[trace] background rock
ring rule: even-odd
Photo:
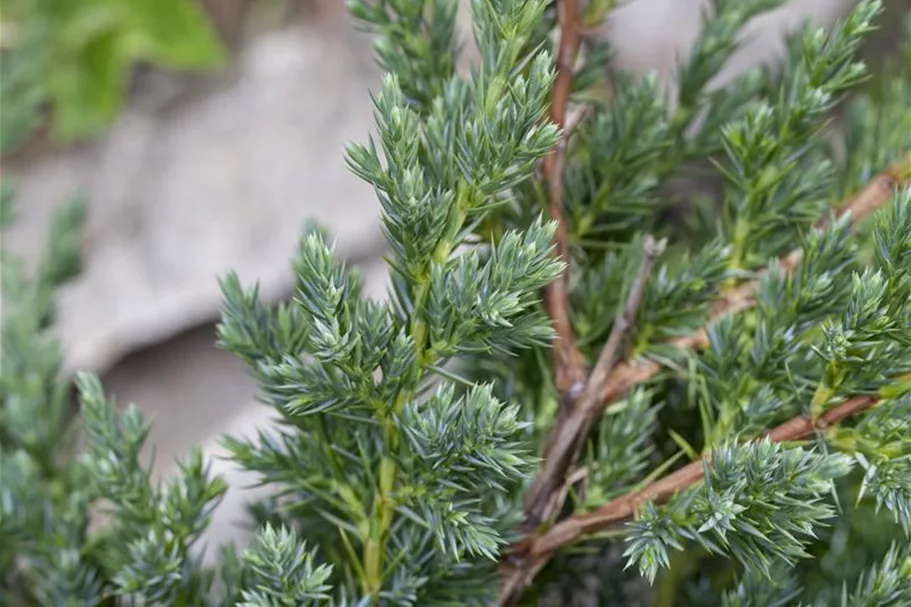
[[[245,282],[259,281],[264,298],[273,300],[288,295],[291,283],[290,260],[305,221],[312,218],[329,227],[339,241],[339,254],[352,259],[375,256],[383,247],[372,190],[346,171],[343,156],[346,142],[365,139],[372,126],[372,109],[367,92],[378,80],[368,41],[331,13],[255,39],[241,52],[236,65],[203,93],[168,92],[168,87],[180,89],[180,83],[158,77],[158,86],[127,109],[104,140],[52,153],[18,167],[4,167],[17,175],[17,221],[4,242],[15,253],[34,258],[43,243],[51,211],[76,191],[83,191],[89,202],[85,241],[86,268],[77,281],[63,291],[60,303],[60,328],[66,348],[65,369],[105,369],[129,351],[165,339],[217,316],[220,298],[216,277],[233,268]]]

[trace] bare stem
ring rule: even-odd
[[[600,404],[605,384],[622,353],[621,348],[623,341],[633,326],[644,295],[645,287],[655,262],[666,246],[666,241],[657,242],[650,236],[646,236],[643,259],[623,309],[618,312],[606,343],[579,399],[556,427],[545,450],[546,457],[537,477],[525,497],[526,527],[531,529],[554,518],[554,504],[562,503],[562,499],[555,499],[555,495],[565,489],[566,473],[577,457],[593,423],[601,413]]]
[[[635,513],[635,508],[646,501],[664,502],[677,492],[703,480],[703,460],[697,460],[635,493],[628,494],[610,502],[592,512],[569,518],[556,525],[534,543],[531,554],[538,557],[553,552],[561,546],[585,534],[594,533],[612,525],[630,519]],[[859,396],[850,399],[814,420],[804,415],[796,417],[767,432],[764,436],[775,442],[795,441],[805,438],[815,431],[827,429],[844,419],[871,408],[879,399],[873,396]]]
[[[547,458],[534,484],[526,495],[525,510],[527,527],[532,529],[545,522],[550,523],[556,518],[570,488],[578,479],[573,475],[565,475],[568,469],[577,458],[593,424],[601,412],[600,405],[603,385],[621,355],[623,341],[633,326],[645,292],[645,288],[655,262],[666,246],[666,240],[656,242],[652,236],[645,236],[643,258],[623,309],[618,312],[606,343],[580,397],[559,427],[561,432],[552,435],[551,456]],[[519,598],[530,581],[547,560],[537,565],[515,569],[514,574],[506,579],[502,588],[503,605],[510,604]],[[528,547],[534,535],[528,535],[524,543],[513,547],[514,554],[522,554]]]
[[[658,503],[665,502],[678,492],[703,480],[705,462],[710,461],[707,456],[683,467],[640,490],[619,497],[591,512],[570,517],[558,523],[545,533],[529,542],[518,566],[508,563],[506,567],[506,580],[503,586],[504,592],[501,596],[501,605],[513,604],[537,571],[541,569],[555,552],[584,536],[600,532],[634,517],[638,508],[647,501]],[[843,420],[873,407],[880,399],[874,396],[856,396],[831,409],[816,419],[803,415],[793,418],[762,435],[775,443],[803,439],[818,431],[826,430]]]
[[[572,83],[574,68],[580,44],[581,18],[579,0],[558,0],[558,14],[560,29],[560,40],[556,62],[557,73],[552,92],[550,120],[563,130],[561,142],[544,161],[544,175],[548,188],[548,208],[550,216],[557,224],[554,239],[554,254],[567,264],[567,270],[545,289],[544,298],[548,314],[552,320],[556,336],[553,346],[553,355],[557,389],[566,401],[584,383],[587,370],[585,361],[576,344],[569,313],[567,275],[569,260],[568,230],[564,216],[563,177],[566,141],[570,133],[567,123],[567,106]]]

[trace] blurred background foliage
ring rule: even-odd
[[[220,67],[227,61],[227,53],[202,6],[195,0],[5,0],[0,6],[0,106],[0,153],[7,154],[21,147],[36,130],[46,126],[56,143],[66,143],[101,133],[112,121],[123,104],[132,67],[141,63],[177,70],[206,70]]]

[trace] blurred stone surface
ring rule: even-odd
[[[639,73],[655,70],[667,75],[684,58],[699,33],[702,15],[711,5],[710,0],[634,0],[627,2],[620,0],[618,8],[608,18],[602,29],[611,42],[616,67]],[[776,9],[760,15],[746,26],[741,47],[710,86],[721,86],[751,67],[779,59],[784,52],[784,35],[798,27],[806,20],[821,26],[828,26],[857,1],[851,0],[793,0]]]
[[[85,240],[86,271],[60,296],[60,327],[66,348],[65,369],[105,369],[130,350],[162,340],[215,317],[221,302],[216,277],[234,268],[245,282],[259,281],[265,299],[286,296],[291,286],[290,260],[305,220],[314,219],[326,225],[338,239],[340,255],[349,259],[375,256],[383,247],[372,190],[348,172],[342,159],[346,142],[365,139],[372,125],[372,107],[366,90],[376,86],[378,72],[371,58],[369,42],[331,13],[257,39],[241,52],[236,65],[205,93],[180,104],[180,93],[161,92],[165,84],[130,107],[102,140],[3,169],[16,175],[18,220],[4,242],[14,252],[32,258],[44,241],[50,211],[76,191],[84,191],[89,203]]]
[[[370,293],[380,298],[385,284],[378,205],[370,189],[347,172],[342,158],[345,142],[364,141],[373,124],[368,89],[377,89],[379,73],[373,62],[369,40],[355,33],[343,12],[344,3],[321,0],[302,19],[242,43],[234,66],[216,77],[191,78],[151,73],[138,85],[134,101],[108,135],[98,142],[16,161],[3,169],[18,175],[18,220],[3,246],[33,259],[44,242],[50,212],[76,190],[85,190],[89,204],[85,273],[62,293],[60,316],[66,370],[89,369],[106,372],[105,383],[121,404],[135,402],[156,421],[150,440],[156,444],[156,476],[167,474],[175,457],[181,457],[192,444],[202,444],[215,472],[225,475],[232,487],[209,532],[209,543],[246,537],[238,528],[253,479],[220,458],[219,437],[225,433],[246,435],[270,423],[268,408],[254,404],[255,387],[236,360],[214,348],[214,327],[220,303],[216,277],[233,268],[247,284],[259,280],[263,297],[273,300],[289,296],[294,281],[289,263],[305,220],[313,217],[328,226],[338,238],[340,256],[364,265]],[[698,33],[701,0],[633,0],[614,13],[602,31],[612,40],[618,67],[638,72],[671,70]],[[752,23],[750,39],[714,85],[719,86],[747,67],[780,56],[782,32],[809,16],[826,25],[852,3],[848,0],[799,0]],[[460,24],[466,33],[471,23],[465,10]]]

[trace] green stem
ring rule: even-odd
[[[735,223],[732,239],[732,251],[729,265],[729,269],[733,272],[743,269],[744,258],[746,253],[746,243],[751,227],[749,222],[742,217],[738,217]],[[736,284],[736,279],[730,278],[726,286],[731,289]]]
[[[844,372],[839,360],[835,359],[828,362],[826,369],[814,393],[810,406],[810,413],[814,419],[823,413],[825,407],[835,395],[844,380]]]
[[[377,605],[383,581],[383,559],[385,551],[385,544],[392,521],[394,510],[393,492],[397,479],[397,468],[393,459],[385,454],[380,462],[379,481],[379,499],[374,502],[374,516],[371,522],[369,535],[365,542],[364,559],[365,592],[371,599],[371,604]],[[397,434],[393,434],[389,438],[397,443]],[[387,429],[394,433],[394,425],[388,424]]]
[[[431,258],[434,263],[441,264],[446,262],[457,243],[458,235],[467,216],[468,197],[467,188],[464,184],[460,183],[453,210],[450,213],[445,230],[433,252]],[[417,352],[417,371],[420,372],[420,368],[427,361],[423,360],[427,347],[427,337],[428,329],[422,313],[429,297],[431,274],[429,266],[417,283],[414,293],[414,304],[410,330]],[[401,397],[397,403],[397,409],[404,402]]]
[[[746,243],[751,227],[750,222],[741,217],[735,223],[733,238],[733,247],[730,265],[730,270],[737,270],[742,269],[746,250]]]
[[[381,459],[379,471],[379,485],[378,498],[374,501],[372,515],[367,535],[363,539],[364,544],[363,565],[364,576],[363,585],[365,594],[370,597],[371,605],[377,605],[382,588],[385,548],[395,509],[394,492],[398,476],[398,471],[395,461],[389,454],[397,452],[399,441],[396,423],[392,417],[386,416],[384,420],[384,440],[387,452]],[[431,273],[429,265],[417,283],[414,292],[414,306],[409,330],[416,349],[415,380],[419,380],[421,371],[428,362],[428,326],[422,315],[430,292]],[[460,184],[453,209],[449,217],[446,229],[431,256],[433,262],[439,264],[445,263],[458,243],[458,236],[467,216],[468,200],[467,185]],[[418,382],[414,381],[409,389],[402,390],[396,399],[394,410],[398,414],[406,403],[413,398]]]
[[[824,406],[831,400],[836,390],[824,380],[817,387],[813,396],[810,407],[811,416],[815,418],[822,414]]]
[[[426,301],[429,293],[430,281],[430,277],[428,272],[428,276],[420,282],[415,290],[413,315],[411,321],[410,332],[415,345],[416,350],[421,353],[427,340],[428,330],[427,324],[423,317],[422,308],[426,305]],[[399,398],[396,404],[396,409],[398,409],[405,399]],[[404,390],[400,396],[405,394]]]

